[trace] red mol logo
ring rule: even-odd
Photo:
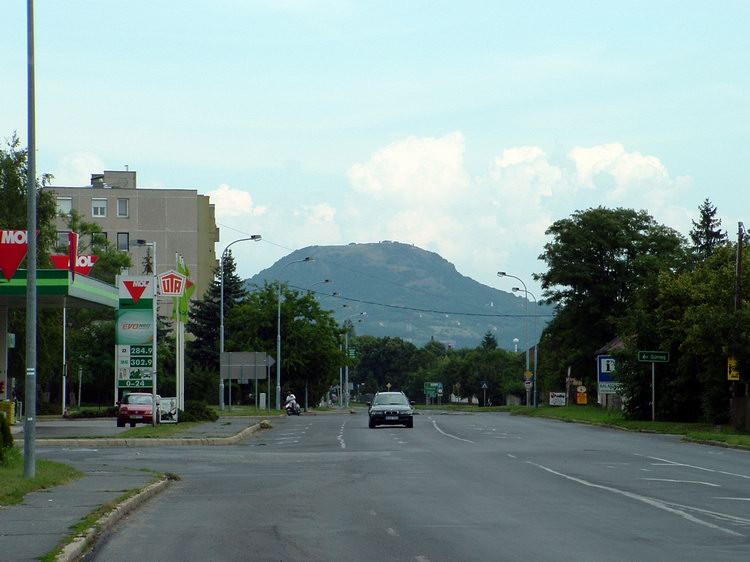
[[[135,280],[131,281],[125,280],[123,284],[127,290],[133,300],[134,304],[137,304],[144,292],[147,287],[149,286],[150,282],[149,280]]]
[[[11,280],[26,255],[28,240],[28,234],[26,230],[0,230],[0,269],[7,282]]]
[[[75,271],[78,273],[88,276],[96,262],[98,261],[98,256],[94,255],[79,255],[76,260]],[[66,253],[61,255],[51,255],[50,257],[57,269],[69,269],[70,257]]]

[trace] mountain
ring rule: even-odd
[[[437,254],[406,244],[387,241],[378,243],[352,244],[341,246],[312,246],[295,251],[246,281],[247,288],[280,279],[297,290],[313,290],[324,308],[333,311],[340,324],[349,317],[355,323],[356,334],[399,337],[420,346],[433,339],[455,347],[478,347],[488,329],[494,334],[500,347],[512,350],[514,337],[519,339],[519,350],[523,349],[525,323],[527,328],[530,346],[536,342],[545,322],[552,317],[552,306],[535,307],[532,301],[526,302],[522,296],[485,286],[458,272],[455,266]],[[312,262],[291,263],[312,256]],[[331,283],[320,283],[329,278]]]

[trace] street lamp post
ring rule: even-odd
[[[307,412],[308,410],[308,377],[306,374],[305,378],[304,399],[304,411]],[[308,287],[308,293],[312,295],[312,287],[321,284],[328,284],[334,282],[329,278],[323,280],[315,282]]]
[[[524,336],[526,353],[526,371],[528,374],[530,363],[529,359],[529,355],[528,324],[528,299],[526,297],[525,302]],[[508,274],[503,271],[497,273],[497,277],[507,277],[515,279],[519,281],[523,286],[525,292],[526,288],[524,281],[518,277]]]
[[[348,388],[349,382],[349,367],[348,362],[349,358],[348,341],[348,336],[350,329],[352,326],[350,319],[356,316],[365,316],[367,312],[361,312],[349,316],[344,320],[345,334],[345,350],[346,362],[344,372],[344,388],[341,389],[342,395],[342,399],[345,408],[349,406],[349,392]]]
[[[280,410],[281,394],[280,374],[282,358],[281,357],[281,295],[281,279],[278,282],[277,309],[277,342],[276,365],[276,400],[277,410]],[[281,267],[279,274],[280,277],[282,271],[288,266],[297,263],[309,262],[314,261],[314,258],[308,256],[300,260],[295,260],[288,262]]]
[[[263,238],[258,234],[233,241],[227,245],[221,255],[220,268],[220,363],[221,357],[224,352],[224,266],[229,248],[236,243],[246,241],[259,241]],[[220,368],[219,399],[220,409],[224,411],[224,384]],[[229,383],[231,386],[231,377]]]
[[[136,246],[142,246],[151,247],[152,251],[152,260],[151,265],[153,281],[153,314],[152,318],[153,328],[153,345],[152,358],[153,362],[152,369],[152,425],[155,426],[157,418],[157,403],[156,399],[157,391],[157,354],[158,356],[157,331],[158,287],[157,274],[156,244],[155,240],[150,242],[143,239],[136,239]]]
[[[326,279],[319,281],[312,283],[308,289],[309,292],[312,292],[312,287],[313,287],[320,284],[328,284],[334,282],[330,279]]]
[[[534,347],[535,350],[533,376],[533,404],[536,409],[537,406],[537,370],[539,351],[539,342],[538,340]],[[513,287],[511,291],[518,292],[523,290],[526,295],[533,298],[535,306],[537,305],[537,300],[534,294],[527,290],[517,287]],[[536,314],[534,315],[533,332],[536,338]]]

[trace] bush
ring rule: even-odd
[[[215,411],[209,408],[205,401],[193,400],[189,400],[185,402],[185,410],[179,412],[178,417],[179,421],[189,422],[192,421],[214,421],[218,420],[218,416]]]
[[[11,433],[10,426],[4,414],[0,414],[0,464],[4,464],[7,449],[13,448],[13,438]]]
[[[69,418],[80,419],[111,417],[116,417],[118,412],[118,406],[110,406],[105,408],[97,410],[83,410],[73,411],[69,413]]]

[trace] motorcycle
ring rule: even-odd
[[[299,406],[296,402],[297,401],[291,401],[286,403],[285,407],[287,415],[290,416],[295,415],[299,416],[301,410]]]

